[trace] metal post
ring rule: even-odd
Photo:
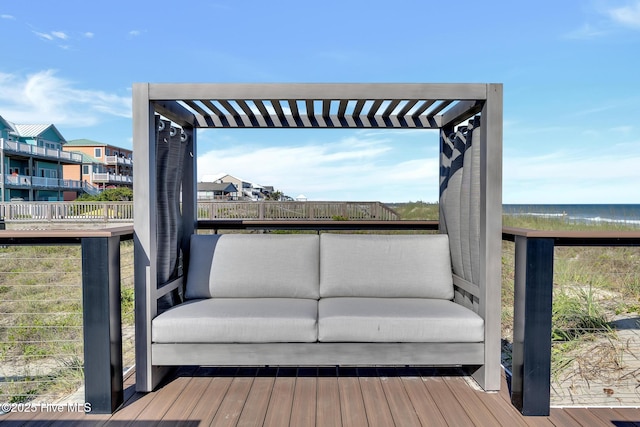
[[[91,413],[105,414],[113,413],[124,401],[123,384],[122,338],[121,321],[120,280],[120,237],[92,237],[81,239],[82,253],[83,316],[84,336],[85,401],[91,404]]]
[[[551,336],[554,240],[550,238],[529,238],[522,236],[516,236],[515,241],[514,321],[512,366],[513,370],[511,393],[512,404],[524,415],[548,416],[550,409]]]

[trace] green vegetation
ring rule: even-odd
[[[96,201],[106,202],[107,201],[133,201],[133,191],[131,188],[123,187],[118,187],[120,188],[107,189],[96,195],[83,194],[75,200],[83,202]]]
[[[81,284],[81,255],[79,246],[0,246],[0,294],[3,301],[0,307],[0,377],[4,378],[0,383],[0,402],[20,403],[44,396],[50,401],[57,397],[74,391],[82,385],[83,375],[82,289]],[[133,326],[133,306],[132,263],[129,259],[122,267],[122,303],[123,325]],[[133,246],[131,242],[121,244],[122,259],[132,258]]]
[[[397,212],[402,220],[438,220],[439,216],[439,203],[430,203],[419,201],[413,202],[393,204],[388,205]]]

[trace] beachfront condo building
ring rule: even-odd
[[[133,150],[87,139],[75,139],[67,142],[63,149],[81,154],[82,158],[82,168],[75,168],[70,165],[64,168],[64,178],[83,180],[101,190],[120,187],[133,187]]]
[[[72,179],[64,176],[63,171],[67,167],[80,169],[82,162],[82,154],[64,150],[67,141],[53,124],[16,124],[9,121],[0,116],[0,202],[19,201],[63,201],[66,195],[77,195],[86,192],[95,191],[81,179]]]

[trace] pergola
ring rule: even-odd
[[[500,324],[502,177],[502,84],[187,84],[137,83],[133,87],[133,132],[136,161],[135,197],[136,367],[138,389],[151,390],[160,380],[162,368],[154,365],[150,353],[150,321],[157,315],[159,302],[171,295],[178,286],[175,280],[180,274],[179,260],[182,256],[184,271],[189,261],[189,236],[197,230],[196,129],[217,128],[326,128],[439,129],[440,136],[440,232],[449,234],[457,302],[474,309],[485,320],[485,363],[473,375],[485,390],[498,390],[500,386]]]

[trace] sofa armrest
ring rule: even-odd
[[[454,302],[467,308],[477,313],[479,312],[479,302],[481,293],[479,286],[468,281],[459,276],[453,274],[454,294]]]
[[[167,282],[161,285],[157,290],[156,294],[156,298],[159,299],[170,292],[176,289],[182,288],[183,284],[183,278],[182,276]]]

